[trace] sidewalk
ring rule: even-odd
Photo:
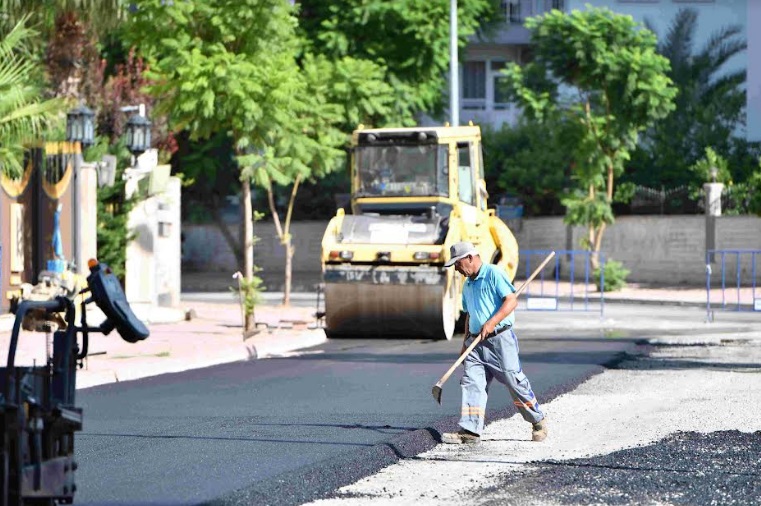
[[[84,361],[83,368],[77,372],[77,389],[109,383],[245,360],[253,360],[287,353],[295,349],[318,345],[326,339],[324,331],[318,327],[314,315],[315,307],[282,306],[270,296],[267,303],[256,308],[257,334],[244,340],[240,307],[230,293],[219,295],[219,302],[183,301],[180,308],[153,309],[137,306],[132,309],[149,327],[151,334],[146,340],[134,344],[123,341],[115,330],[108,335],[90,334],[88,356]],[[22,331],[16,357],[16,365],[44,364],[46,358],[45,334]],[[0,319],[0,360],[6,361],[13,321],[13,315],[2,315]],[[88,312],[88,323],[95,326],[103,319],[102,314],[96,309]]]

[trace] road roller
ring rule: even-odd
[[[404,336],[451,340],[462,313],[461,292],[464,279],[452,268],[445,268],[451,244],[468,240],[476,246],[482,259],[504,268],[512,281],[518,266],[518,244],[510,229],[487,205],[487,191],[484,178],[480,127],[471,124],[467,126],[450,126],[368,129],[360,127],[353,132],[350,167],[351,181],[350,213],[340,208],[328,224],[322,240],[321,259],[324,286],[325,330],[328,337],[379,337]]]

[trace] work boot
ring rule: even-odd
[[[538,422],[533,424],[532,429],[532,440],[535,442],[540,442],[544,440],[547,436],[548,432],[547,423],[547,418],[546,415],[543,419]]]
[[[480,442],[480,436],[464,429],[460,429],[458,432],[450,433],[446,433],[442,434],[442,442],[449,444],[476,444]]]

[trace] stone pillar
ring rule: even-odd
[[[77,203],[76,223],[74,228],[76,238],[74,256],[74,260],[78,273],[85,275],[89,274],[87,263],[89,259],[97,257],[97,169],[96,164],[82,162],[79,168],[76,181]]]
[[[170,165],[158,165],[150,172],[127,180],[128,194],[139,191],[142,198],[129,214],[128,227],[135,237],[127,246],[125,293],[128,301],[143,311],[159,306],[166,307],[178,307],[180,302],[181,278],[181,222],[180,218],[181,200],[181,182],[178,178],[169,177]]]
[[[711,182],[713,183],[705,183],[703,186],[705,197],[705,209],[706,217],[705,238],[706,236],[705,246],[708,262],[712,263],[714,260],[714,254],[708,254],[708,251],[716,249],[716,218],[721,216],[721,197],[724,185],[721,183]]]

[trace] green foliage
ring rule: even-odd
[[[566,13],[555,10],[542,16],[528,19],[526,25],[531,31],[535,60],[523,68],[511,63],[505,71],[511,92],[528,113],[541,121],[556,113],[584,126],[577,146],[568,155],[573,165],[572,179],[577,181],[578,189],[569,192],[562,201],[568,208],[566,223],[590,227],[590,249],[599,251],[605,226],[613,221],[612,204],[615,178],[621,175],[632,151],[637,145],[639,133],[651,127],[674,109],[673,100],[677,92],[666,74],[669,69],[668,59],[656,53],[656,38],[652,32],[635,23],[630,16],[619,15],[606,8],[589,8]],[[530,76],[548,76],[545,80],[538,80]],[[560,93],[560,86],[573,91]]]
[[[341,93],[353,107],[365,106],[380,110],[391,101],[373,97],[382,89],[378,82],[368,87],[355,86],[359,75],[367,70],[346,59],[337,65],[318,57],[303,54],[300,69],[296,58],[299,48],[295,32],[296,21],[289,3],[284,0],[215,0],[207,2],[177,2],[169,6],[160,0],[146,0],[133,16],[130,35],[151,64],[150,76],[157,83],[149,88],[154,95],[163,98],[158,111],[170,115],[173,129],[187,131],[191,141],[209,139],[221,132],[229,132],[241,171],[239,176],[267,188],[273,184],[286,185],[298,177],[303,179],[329,171],[339,165],[343,152],[338,148],[346,142],[345,134],[335,128],[343,119],[341,107],[332,98]],[[159,32],[154,29],[157,24],[165,28]]]
[[[751,213],[761,216],[761,158],[759,158],[758,170],[753,173],[748,179],[747,186],[748,184],[748,194],[749,198],[748,209]]]
[[[740,165],[752,169],[754,157],[743,156],[753,147],[746,143],[734,141],[735,133],[744,127],[746,69],[726,70],[726,63],[731,60],[735,61],[745,52],[747,45],[743,35],[744,28],[740,25],[728,25],[714,32],[700,49],[695,47],[696,34],[698,26],[698,12],[690,7],[678,11],[657,48],[658,52],[669,60],[670,68],[667,74],[679,90],[674,112],[643,134],[643,141],[633,157],[631,165],[635,170],[629,177],[634,182],[648,186],[674,187],[687,184],[700,185],[706,180],[688,169],[701,157],[706,146],[711,146],[716,152],[733,159],[732,166],[740,170]]]
[[[636,190],[636,185],[630,182],[622,182],[617,185],[615,191],[614,195],[613,202],[618,203],[623,203],[625,204],[631,202],[635,194]]]
[[[65,104],[59,100],[46,100],[42,99],[41,68],[26,46],[35,33],[25,26],[26,19],[22,18],[16,26],[0,40],[0,171],[10,177],[15,178],[20,176],[23,171],[22,166],[24,146],[38,140],[46,129],[55,127],[60,118],[58,114],[64,109]]]
[[[105,33],[118,25],[123,19],[128,3],[123,0],[0,0],[0,28],[5,24],[9,23],[14,24],[26,16],[34,25],[39,27],[48,36],[53,29],[56,19],[61,13],[75,11],[82,19]]]
[[[88,160],[100,160],[103,154],[109,153],[117,156],[117,164],[115,176],[115,182],[113,186],[99,187],[97,197],[97,216],[98,220],[97,235],[97,242],[98,260],[109,265],[120,280],[124,285],[125,277],[126,248],[129,242],[134,239],[135,234],[130,232],[128,226],[128,217],[136,202],[136,198],[126,198],[125,186],[126,182],[122,177],[125,169],[131,165],[131,156],[123,140],[115,145],[109,145],[107,138],[99,137],[97,143],[85,153]]]
[[[704,156],[689,168],[694,176],[693,180],[697,187],[701,188],[703,183],[712,181],[727,184],[732,184],[732,179],[727,160],[723,157],[717,154],[715,150],[711,147],[706,147]]]
[[[569,155],[578,141],[582,132],[580,123],[570,121],[565,117],[556,114],[547,116],[543,122],[524,117],[516,126],[505,125],[499,130],[484,129],[482,134],[484,149],[487,187],[493,196],[498,190],[519,197],[524,207],[525,216],[535,216],[541,214],[563,214],[560,198],[569,181],[571,162]]]
[[[756,170],[748,175],[744,181],[737,183],[729,180],[724,189],[722,195],[722,202],[723,206],[722,213],[727,215],[750,214],[761,215],[761,158],[759,158],[759,165]]]
[[[445,88],[449,65],[449,1],[412,0],[389,1],[385,0],[300,0],[299,20],[309,52],[322,55],[335,62],[347,57],[375,64],[385,74],[384,79],[394,90],[393,109],[387,114],[374,115],[373,126],[414,124],[415,115],[421,111],[440,112],[442,104],[442,92]],[[500,2],[491,0],[459,0],[458,5],[458,36],[460,48],[464,48],[469,37],[495,17]]]
[[[248,315],[253,314],[257,305],[261,304],[262,300],[261,293],[266,290],[262,279],[255,274],[262,269],[255,268],[253,276],[248,280],[242,276],[238,277],[238,287],[231,287],[229,289],[239,297],[244,310],[244,314]]]
[[[619,291],[626,286],[626,279],[630,271],[624,267],[622,263],[614,260],[607,260],[602,267],[602,271],[604,274],[603,284],[605,292]],[[600,280],[601,268],[599,267],[593,270],[593,275],[598,291],[603,291],[600,288]]]
[[[148,88],[153,95],[162,99],[157,109],[160,114],[168,114],[174,131],[187,130],[192,140],[212,138],[217,132],[229,132],[239,153],[255,152],[264,148],[274,138],[293,125],[292,107],[302,89],[294,57],[295,51],[294,19],[291,15],[289,3],[281,0],[214,0],[206,2],[175,2],[168,5],[161,0],[145,0],[133,14],[128,35],[132,43],[138,46],[150,65],[149,77],[156,83]]]
[[[580,225],[585,225],[597,229],[604,225],[612,224],[615,220],[610,201],[604,193],[600,192],[585,192],[579,189],[576,189],[571,191],[560,200],[566,208],[566,213],[565,222],[569,224]],[[590,243],[588,238],[582,239],[584,249],[594,249],[595,245]]]

